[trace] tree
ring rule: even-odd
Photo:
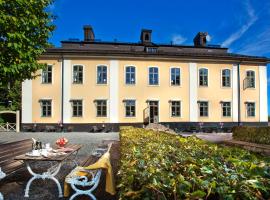
[[[47,10],[48,6],[52,4],[54,0],[0,0],[0,77],[0,86],[6,87],[11,84],[11,87],[17,81],[21,82],[26,79],[32,79],[35,71],[45,66],[37,62],[40,55],[44,52],[46,47],[49,47],[48,39],[55,27],[52,22],[53,22],[54,16]]]

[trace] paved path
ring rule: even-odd
[[[195,135],[199,138],[201,139],[215,143],[220,143],[227,140],[231,140],[232,138],[232,133],[195,133],[191,134],[180,134],[185,137],[186,137],[190,136]]]
[[[77,132],[66,132],[62,133],[58,132],[22,132],[18,133],[10,132],[0,132],[0,143],[2,143],[31,138],[39,139],[40,140],[44,143],[48,143],[54,144],[56,140],[60,137],[65,137],[70,141],[68,142],[73,143],[84,144],[83,148],[79,151],[79,155],[89,155],[93,150],[96,147],[103,141],[101,140],[119,140],[119,133],[117,132],[105,133],[99,133]]]

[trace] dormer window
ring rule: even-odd
[[[145,41],[149,41],[149,34],[145,34]]]
[[[155,47],[146,47],[146,52],[149,53],[157,53],[157,48]]]

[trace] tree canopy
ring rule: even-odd
[[[18,81],[20,82],[26,79],[32,79],[35,71],[45,66],[36,62],[40,56],[50,44],[47,42],[50,36],[55,27],[52,22],[53,22],[54,16],[47,10],[48,6],[52,4],[54,0],[0,0],[0,53],[0,85],[5,86],[12,82]]]

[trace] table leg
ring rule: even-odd
[[[29,197],[29,193],[30,187],[32,183],[35,179],[41,179],[46,180],[44,179],[49,179],[53,180],[56,184],[58,188],[59,193],[59,197],[63,197],[62,190],[61,186],[59,182],[55,177],[58,173],[60,170],[62,164],[61,162],[57,164],[57,166],[47,170],[47,172],[44,172],[41,174],[36,173],[32,170],[29,162],[26,162],[27,169],[32,176],[32,177],[27,183],[25,190],[25,197]]]

